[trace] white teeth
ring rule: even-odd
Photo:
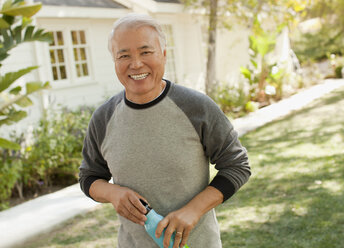
[[[147,77],[149,73],[142,73],[144,74],[130,75],[130,76],[132,79],[137,80],[141,80]]]

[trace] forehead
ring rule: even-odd
[[[115,51],[126,49],[130,50],[131,49],[136,49],[143,46],[149,46],[155,48],[159,48],[160,46],[158,34],[156,30],[152,27],[148,26],[130,27],[131,26],[120,26],[116,31],[112,40],[112,46]]]

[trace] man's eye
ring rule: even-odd
[[[142,52],[142,55],[147,55],[153,53],[150,51],[146,51]]]
[[[129,55],[122,55],[117,58],[119,59],[129,58]]]

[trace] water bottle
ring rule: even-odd
[[[158,224],[164,217],[156,213],[146,202],[141,199],[140,200],[143,205],[144,205],[147,210],[147,211],[146,215],[147,219],[144,225],[147,232],[159,246],[161,248],[163,248],[163,242],[164,238],[165,230],[164,230],[159,238],[156,238],[155,234],[156,230]],[[174,232],[171,237],[170,243],[168,247],[168,248],[172,248],[174,243],[175,236]],[[189,248],[186,244],[183,248]]]

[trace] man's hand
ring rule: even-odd
[[[141,196],[137,193],[130,189],[125,187],[121,187],[117,189],[117,190],[113,195],[111,202],[115,209],[118,214],[122,216],[135,223],[139,224],[143,226],[147,218],[145,215],[147,211],[145,207],[142,204],[139,199],[142,199],[146,201],[146,199]]]
[[[90,193],[91,197],[97,201],[105,203],[111,203],[115,209],[118,214],[135,223],[142,225],[144,225],[144,223],[147,219],[145,215],[147,211],[140,201],[142,199],[147,202],[146,199],[136,192],[126,187],[122,187],[118,185],[109,183],[107,181],[99,179],[92,183],[90,189]]]
[[[208,186],[201,192],[197,195],[186,205],[180,209],[169,214],[159,223],[156,232],[156,237],[159,238],[165,228],[164,244],[164,248],[168,247],[171,236],[175,231],[175,237],[174,244],[173,248],[184,247],[186,244],[189,237],[190,233],[195,226],[203,215],[213,208],[222,203],[223,199],[223,196],[221,192],[212,186]]]
[[[184,207],[167,215],[158,225],[156,232],[156,237],[159,238],[166,227],[164,238],[164,247],[167,248],[169,244],[172,234],[175,232],[175,237],[174,244],[173,248],[184,247],[186,244],[190,234],[191,230],[195,227],[202,215],[193,209],[186,207]]]

